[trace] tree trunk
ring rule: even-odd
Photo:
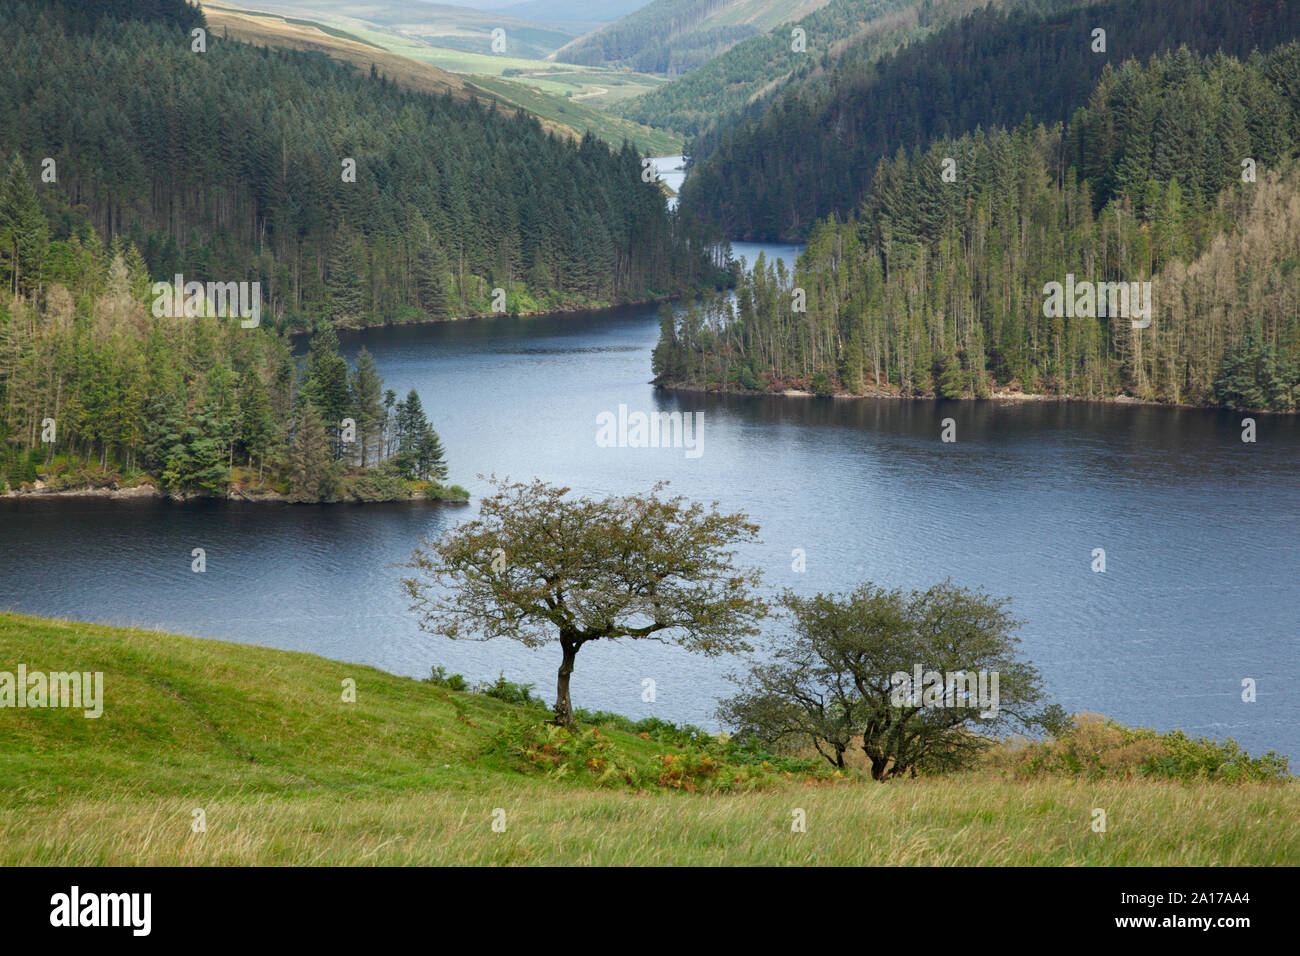
[[[574,723],[569,687],[570,676],[573,672],[576,656],[581,642],[574,636],[562,635],[560,641],[563,652],[563,660],[558,672],[557,689],[555,708],[555,723],[570,728]]]
[[[888,761],[887,757],[883,755],[878,756],[867,751],[867,755],[871,763],[871,775],[874,780],[879,781],[883,781],[887,778],[886,769]]]

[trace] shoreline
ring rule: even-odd
[[[818,396],[807,389],[759,390],[664,383],[652,383],[656,389],[673,392],[733,396],[791,398],[824,398],[837,401],[884,399],[899,401],[945,401],[968,403],[983,401],[1017,403],[1070,403],[1138,406],[1177,410],[1222,411],[1253,415],[1276,415],[1283,416],[1300,414],[1300,410],[1241,409],[1224,406],[1166,402],[1121,395],[1105,398],[1091,398],[1072,395],[1057,395],[1016,391],[995,391],[983,398],[966,396],[956,399],[942,399],[933,394],[908,395],[892,390],[875,387],[861,394],[839,392],[826,396]]]
[[[0,499],[53,498],[161,499],[177,502],[186,502],[196,500],[241,501],[253,503],[276,503],[290,505],[355,505],[393,503],[415,501],[431,504],[469,504],[469,499],[450,498],[430,499],[419,491],[408,496],[372,501],[350,500],[293,502],[288,495],[277,492],[248,493],[233,487],[224,494],[178,493],[163,490],[149,482],[126,486],[86,487],[52,490],[39,481],[27,490],[11,488],[0,494]]]
[[[358,333],[371,330],[442,324],[502,318],[523,318],[558,315],[580,315],[616,309],[656,305],[677,300],[681,295],[673,294],[632,301],[567,308],[542,309],[516,312],[474,312],[462,315],[450,315],[438,318],[433,317],[413,318],[408,320],[385,322],[367,325],[337,324],[333,326],[336,332]],[[311,336],[317,330],[294,327],[285,330],[288,336]]]

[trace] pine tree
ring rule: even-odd
[[[448,269],[446,259],[440,247],[430,241],[420,245],[416,254],[416,274],[415,279],[417,298],[420,305],[430,316],[439,317],[447,315],[450,311],[447,284]]]
[[[353,415],[357,425],[360,464],[364,467],[369,465],[372,458],[382,458],[381,433],[385,415],[383,400],[383,383],[372,355],[363,347],[358,354],[357,363],[351,379],[351,388]]]
[[[274,442],[274,423],[266,390],[259,375],[251,370],[245,374],[241,397],[243,408],[243,420],[241,428],[241,441],[250,466],[255,456],[258,461],[258,480],[262,480],[266,457]]]
[[[0,245],[9,259],[10,287],[11,295],[30,295],[39,291],[40,264],[47,246],[48,227],[37,197],[20,155],[14,155],[0,188]]]
[[[396,427],[398,450],[394,460],[399,473],[410,480],[421,480],[433,477],[439,480],[445,479],[447,475],[443,449],[439,438],[428,421],[416,389],[411,389],[405,400],[396,405]]]
[[[338,437],[342,419],[349,416],[353,406],[353,400],[349,385],[349,369],[346,361],[339,353],[338,335],[332,327],[326,327],[312,337],[299,394],[299,401],[313,403],[322,417],[329,438],[332,460],[341,459],[343,450]]]
[[[936,386],[939,396],[945,399],[958,399],[962,397],[965,379],[963,373],[961,362],[950,349],[942,359],[942,365]]]
[[[304,402],[299,406],[289,461],[290,500],[296,502],[322,502],[334,500],[337,490],[337,483],[331,458],[329,442],[320,413],[312,403]]]
[[[361,318],[363,311],[363,301],[359,268],[347,232],[341,229],[334,241],[327,266],[328,316],[333,324],[354,324]]]
[[[448,470],[445,460],[445,453],[438,434],[427,422],[419,441],[419,450],[417,460],[417,470],[421,478],[430,478],[443,482],[448,476]]]

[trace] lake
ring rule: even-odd
[[[658,322],[653,306],[577,315],[493,319],[376,330],[342,336],[350,360],[364,344],[397,394],[416,387],[447,451],[452,479],[479,497],[490,488],[477,474],[546,479],[597,496],[645,489],[665,478],[672,492],[746,511],[761,527],[761,544],[742,552],[742,561],[762,567],[768,591],[844,591],[867,579],[889,587],[923,588],[944,579],[1012,598],[1025,653],[1040,669],[1054,698],[1069,710],[1102,712],[1130,724],[1236,738],[1250,750],[1300,754],[1300,659],[1295,607],[1300,568],[1300,425],[1294,417],[1258,415],[1258,443],[1242,443],[1239,414],[1117,405],[809,399],[660,393],[647,384]],[[476,509],[415,503],[322,506],[88,499],[0,500],[0,607],[28,613],[146,627],[309,652],[423,678],[434,663],[478,681],[504,674],[552,698],[559,648],[530,651],[512,643],[454,642],[420,631],[397,587],[401,569],[419,535],[437,536]],[[697,657],[657,642],[599,642],[583,649],[572,681],[575,705],[717,727],[713,713],[740,661]],[[596,418],[627,410],[703,412],[702,450],[596,447]],[[191,572],[191,549],[206,549],[207,572]],[[957,442],[940,442],[940,421],[956,421]],[[1242,679],[1257,681],[1257,702],[1241,701]],[[1096,548],[1106,550],[1106,573],[1091,571]],[[641,701],[645,677],[655,680],[656,701]],[[760,247],[737,243],[736,252],[752,261]],[[806,571],[793,570],[795,548],[806,553]],[[792,247],[763,247],[788,259]]]

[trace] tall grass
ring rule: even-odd
[[[853,776],[825,779],[767,769],[761,786],[730,792],[685,792],[664,786],[599,788],[593,775],[548,776],[493,746],[525,713],[517,704],[314,656],[145,631],[0,614],[0,670],[99,670],[105,673],[104,716],[93,721],[71,711],[0,709],[0,865],[730,864],[1195,865],[1293,865],[1300,861],[1300,784],[1038,776],[1027,779],[998,769],[877,784]],[[666,753],[689,753],[663,736],[632,734],[607,725],[600,730],[636,767],[655,766]],[[341,683],[349,677],[356,681],[357,703],[341,702]],[[1106,832],[1093,831],[1096,808],[1106,811]],[[803,810],[805,832],[792,831],[796,810]]]

